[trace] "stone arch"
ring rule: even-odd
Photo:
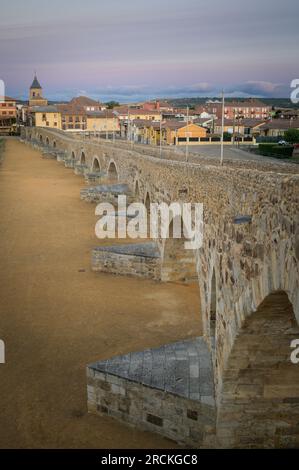
[[[217,428],[219,444],[223,447],[262,447],[299,447],[299,430],[298,426],[299,418],[299,375],[298,366],[291,362],[291,341],[299,337],[299,329],[294,313],[293,307],[286,292],[282,290],[276,290],[267,295],[258,307],[256,311],[246,318],[243,325],[236,338],[223,374]]]
[[[150,212],[150,208],[151,200],[149,192],[147,191],[145,196],[144,203],[145,206],[148,213]]]
[[[107,174],[108,178],[111,182],[117,182],[118,180],[118,173],[116,165],[114,161],[112,160],[109,162]]]
[[[97,173],[98,173],[102,170],[101,169],[100,163],[98,157],[94,157],[92,167],[92,172]]]
[[[75,161],[76,157],[75,158],[75,153],[73,150],[71,153],[71,160],[74,161]]]
[[[49,145],[49,139],[50,138],[46,137],[46,145]]]
[[[162,259],[161,280],[165,282],[197,282],[198,278],[198,274],[196,268],[195,250],[186,249],[185,245],[186,239],[184,236],[183,223],[180,217],[175,217],[170,221],[169,228],[169,237],[164,240],[164,246]],[[180,228],[180,238],[174,237],[174,224],[177,223]]]
[[[43,137],[40,133],[39,138],[40,143],[44,142],[43,141]]]
[[[53,142],[53,146],[55,149],[57,145],[55,139]]]
[[[138,180],[136,180],[134,186],[134,191],[135,199],[139,200],[140,198],[140,188]]]
[[[85,165],[86,163],[86,156],[84,151],[81,151],[80,162],[81,165]]]

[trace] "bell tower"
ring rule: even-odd
[[[37,78],[36,74],[35,73],[34,77],[29,93],[29,106],[47,106],[48,102],[47,100],[43,98],[42,93],[42,88]]]

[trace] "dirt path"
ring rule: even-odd
[[[4,160],[0,168],[0,336],[6,343],[6,365],[0,364],[0,447],[20,448],[37,447],[96,447],[101,448],[132,447],[175,447],[174,443],[153,434],[134,430],[108,417],[97,417],[87,414],[85,367],[87,363],[115,355],[154,346],[199,334],[200,330],[198,294],[196,287],[179,285],[162,285],[154,282],[92,273],[90,269],[90,250],[100,242],[94,237],[94,206],[79,200],[79,191],[84,185],[83,179],[55,161],[42,159],[40,153],[14,140],[7,140]]]

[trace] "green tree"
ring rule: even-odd
[[[286,141],[293,144],[294,143],[299,143],[299,129],[297,129],[293,128],[295,129],[290,129],[285,132],[284,137]]]
[[[113,101],[108,101],[110,102],[106,102],[105,105],[106,105],[108,109],[112,109],[117,106],[119,106],[119,102]]]

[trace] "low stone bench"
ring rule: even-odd
[[[133,202],[133,196],[130,190],[128,185],[124,183],[120,183],[116,184],[110,184],[100,185],[83,188],[80,192],[80,199],[90,202],[109,202],[115,205],[117,205],[119,195],[127,195],[127,203]]]
[[[178,442],[184,445],[201,448],[205,447],[210,448],[215,446],[216,408],[214,394],[213,372],[210,352],[204,339],[201,337],[165,345],[158,348],[135,352],[94,363],[87,366],[87,374],[88,408],[89,412],[101,415],[105,414],[142,429],[155,432]]]
[[[102,272],[121,275],[130,275],[140,277],[150,278],[156,280],[160,280],[161,266],[161,262],[160,253],[157,244],[154,242],[148,242],[144,243],[137,243],[117,245],[97,247],[92,250],[92,270]]]
[[[74,168],[75,164],[75,160],[70,158],[65,158],[64,161],[65,167],[68,168]]]
[[[58,162],[64,162],[67,157],[66,152],[62,151],[55,150],[56,156]]]
[[[56,160],[56,153],[49,147],[50,148],[46,148],[42,150],[42,158],[47,159],[51,159]]]
[[[87,169],[86,165],[79,164],[75,164],[74,169],[75,174],[78,175],[84,175]]]
[[[88,183],[86,184],[98,183],[104,178],[106,177],[106,174],[103,172],[89,172],[85,173],[85,181]]]

